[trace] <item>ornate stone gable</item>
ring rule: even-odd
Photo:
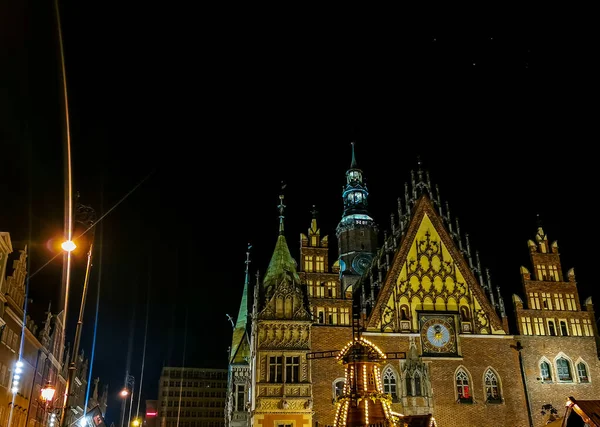
[[[394,256],[392,266],[384,281],[383,285],[367,323],[368,327],[384,331],[413,331],[417,329],[415,310],[453,311],[461,313],[475,331],[462,332],[489,333],[505,333],[500,319],[448,232],[427,197],[423,195],[417,203],[414,214],[405,236]]]
[[[274,319],[302,320],[306,321],[311,320],[311,316],[310,312],[306,307],[304,294],[298,285],[292,281],[284,279],[275,287],[273,294],[258,317],[262,320]]]

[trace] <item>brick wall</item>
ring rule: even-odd
[[[508,338],[463,336],[459,337],[463,358],[425,358],[429,364],[434,406],[434,416],[441,427],[494,426],[528,427],[529,423],[518,357],[518,351],[514,350],[515,340]],[[344,368],[335,358],[311,359],[314,403],[314,421],[322,425],[332,425],[335,413],[335,407],[333,403],[333,383],[335,379],[344,377]],[[350,328],[332,327],[321,326],[312,328],[312,351],[320,351],[341,349],[352,337]],[[409,344],[409,336],[364,334],[365,338],[377,345],[385,352],[408,352]],[[470,384],[474,400],[473,404],[457,403],[454,379],[455,372],[459,366],[463,366],[470,375]],[[485,402],[484,371],[491,366],[497,374],[500,382],[503,403],[495,404]],[[399,370],[400,360],[389,360],[391,364]]]
[[[585,400],[590,399],[600,399],[599,386],[595,383],[600,381],[600,364],[595,350],[594,337],[559,337],[537,336],[520,336],[518,338],[523,347],[522,353],[524,366],[526,374],[526,383],[528,388],[534,421],[534,425],[542,425],[547,417],[540,414],[542,405],[551,403],[558,411],[558,415],[562,417],[565,412],[565,404],[568,397],[572,396],[577,399]],[[573,382],[557,382],[556,366],[554,360],[562,352],[572,363],[572,369]],[[575,365],[580,358],[588,365],[590,383],[579,383]],[[539,366],[544,356],[552,366],[552,382],[542,382]]]

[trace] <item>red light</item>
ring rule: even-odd
[[[146,415],[148,417],[152,417],[157,416],[157,412],[147,412]]]

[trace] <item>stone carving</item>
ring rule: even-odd
[[[287,324],[283,323],[273,324],[265,323],[259,331],[259,349],[298,348],[307,349],[309,345],[309,331],[310,325]]]

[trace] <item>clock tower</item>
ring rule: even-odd
[[[343,293],[351,290],[353,286],[370,265],[377,248],[377,227],[367,210],[368,202],[368,192],[367,187],[363,180],[363,172],[357,167],[353,141],[352,146],[352,157],[350,169],[346,171],[346,184],[342,193],[344,208],[343,216],[337,227],[336,232],[338,243],[340,271],[340,279]]]

